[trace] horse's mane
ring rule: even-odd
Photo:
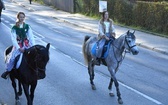
[[[124,37],[128,34],[126,33],[125,33],[121,35],[116,39],[119,39]]]
[[[118,42],[121,38],[125,38],[127,34],[128,35],[133,39],[135,39],[136,38],[133,31],[133,33],[132,33],[128,31],[128,32],[125,33],[119,36],[116,40],[115,42],[114,40],[114,43]],[[119,43],[120,43],[120,42],[119,41]]]
[[[39,49],[45,49],[45,47],[41,45],[35,45],[33,46],[28,49],[26,49],[26,52],[33,51]]]
[[[113,45],[123,44],[122,43],[121,41],[125,40],[123,39],[123,37],[124,39],[127,34],[123,34],[121,35],[116,39],[113,41]]]

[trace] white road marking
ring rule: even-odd
[[[44,36],[40,34],[33,30],[33,34],[34,33],[41,37],[42,38],[37,37],[40,39],[45,38]]]
[[[53,31],[54,31],[61,34],[65,36],[70,37],[70,36],[61,32],[56,30],[57,29],[53,29]]]
[[[130,90],[134,92],[147,99],[159,105],[163,105],[163,104],[155,99],[151,98],[151,97],[146,95],[141,92],[130,87],[120,82],[119,82],[121,85]]]
[[[5,23],[11,23],[8,21],[4,20]]]
[[[7,28],[10,30],[10,28],[2,22],[0,23],[2,24]]]

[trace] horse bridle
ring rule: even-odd
[[[136,47],[136,45],[132,45],[131,47],[126,39],[130,37],[125,36],[125,41],[129,49],[128,48],[129,53],[133,47]]]
[[[136,45],[133,45],[131,46],[129,45],[128,41],[125,39],[130,38],[126,36],[125,36],[124,45],[126,43],[129,49],[128,49],[128,51],[125,51],[129,53],[130,51],[133,47],[136,47]],[[112,43],[115,48],[120,49]],[[129,52],[128,52],[129,51]]]

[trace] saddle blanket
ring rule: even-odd
[[[104,44],[104,48],[102,48],[107,50],[103,50],[102,53],[102,57],[100,58],[104,59],[108,56],[110,45],[112,41],[109,41],[105,46]],[[98,46],[97,43],[95,43],[92,48],[91,50],[92,56],[93,54],[96,58],[97,57],[97,53],[96,55],[97,51],[96,51]]]

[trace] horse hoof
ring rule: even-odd
[[[16,93],[20,96],[22,95],[22,92],[20,92]]]
[[[110,96],[113,97],[115,96],[114,93],[109,93]]]
[[[123,103],[122,99],[118,99],[118,103],[120,104],[124,104]]]
[[[18,100],[17,98],[16,103],[20,102],[19,98]]]
[[[92,85],[92,90],[96,90],[96,89],[95,85]]]
[[[21,105],[19,98],[17,101],[16,99],[15,105]]]

